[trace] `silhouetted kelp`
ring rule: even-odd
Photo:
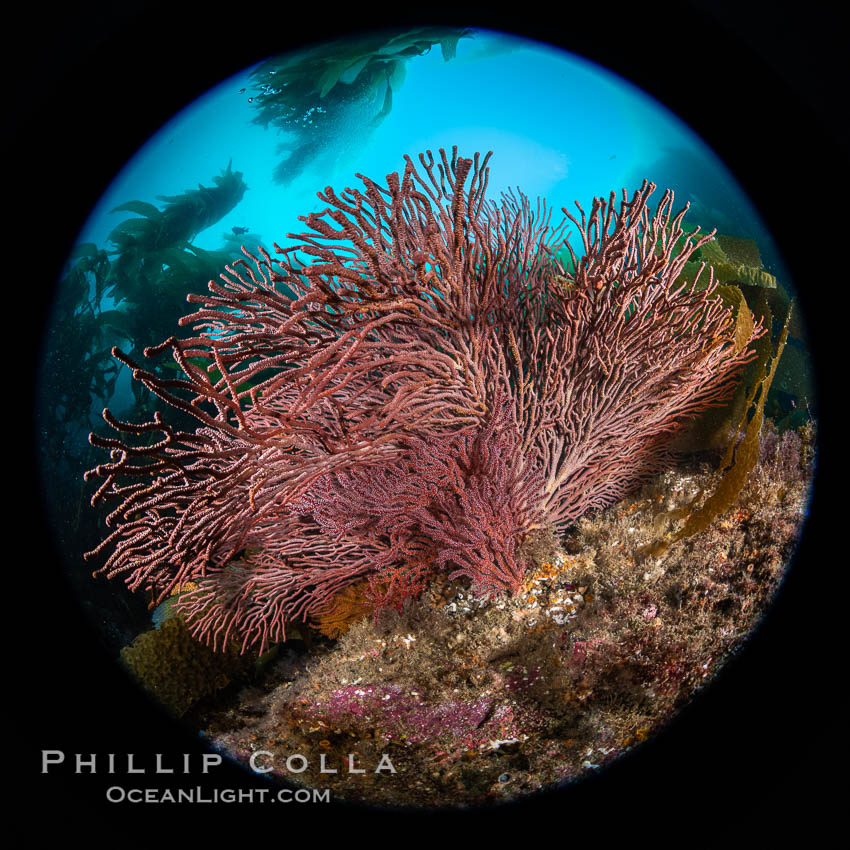
[[[137,199],[120,205],[113,212],[133,213],[113,229],[105,247],[83,242],[74,248],[57,283],[52,315],[46,331],[38,400],[41,465],[51,484],[43,490],[54,518],[54,527],[69,554],[90,548],[95,531],[79,509],[86,499],[79,476],[93,462],[92,449],[86,438],[95,418],[107,403],[118,405],[123,415],[145,416],[151,401],[148,395],[124,395],[119,381],[124,368],[110,356],[114,345],[121,345],[139,353],[151,334],[169,333],[185,308],[186,294],[208,280],[239,253],[243,242],[254,247],[262,242],[257,234],[244,234],[237,244],[234,234],[223,234],[223,250],[207,252],[190,243],[199,233],[213,225],[235,207],[248,187],[230,165],[208,185],[163,198],[161,207]]]
[[[445,61],[454,57],[458,40],[472,35],[469,29],[445,27],[424,27],[393,35],[379,33],[325,44],[298,53],[281,55],[269,59],[253,72],[252,103],[258,110],[253,122],[266,128],[272,126],[285,133],[287,138],[278,145],[278,153],[289,153],[274,170],[274,181],[285,185],[292,181],[318,156],[339,142],[339,134],[344,131],[347,137],[368,138],[369,133],[391,112],[393,95],[402,85],[406,72],[405,65],[410,58],[426,54],[438,43]]]

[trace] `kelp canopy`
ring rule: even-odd
[[[253,122],[267,128],[272,125],[287,136],[278,147],[278,153],[289,153],[288,157],[280,162],[274,172],[274,181],[288,185],[316,157],[329,148],[342,125],[356,128],[358,137],[363,138],[392,111],[393,93],[400,89],[406,74],[406,62],[412,57],[426,54],[438,43],[445,61],[454,57],[459,39],[471,36],[471,29],[446,27],[424,27],[392,35],[381,33],[364,35],[358,39],[332,42],[301,52],[273,57],[252,72],[254,94],[250,102],[259,110]]]

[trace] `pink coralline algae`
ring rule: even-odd
[[[450,748],[485,747],[502,741],[528,735],[540,728],[545,719],[532,701],[482,696],[476,699],[430,700],[395,685],[373,686],[345,686],[330,693],[327,700],[303,706],[293,703],[280,710],[290,715],[297,725],[306,728],[321,724],[322,728],[333,729],[339,725],[347,732],[364,733],[371,730],[386,741],[404,742],[409,745],[442,741]]]
[[[511,191],[497,204],[486,199],[489,157],[459,158],[456,150],[436,161],[430,151],[386,178],[385,187],[361,176],[364,189],[318,195],[328,208],[303,219],[310,229],[295,246],[234,262],[204,296],[188,296],[200,309],[180,320],[193,334],[144,350],[147,358],[170,351],[180,378],[146,370],[115,349],[136,380],[198,423],[194,431],[180,431],[157,413],[152,421],[134,425],[103,413],[119,437],[91,436],[92,443],[111,452],[88,476],[103,479],[91,502],[118,502],[106,519],[111,532],[88,557],[107,556],[95,575],[123,576],[130,589],[149,591],[155,603],[184,588],[178,602],[196,636],[220,647],[235,639],[245,647],[285,640],[285,624],[327,611],[341,589],[368,580],[375,606],[396,605],[419,593],[439,570],[468,579],[478,595],[517,590],[526,568],[524,544],[546,529],[561,533],[586,512],[611,504],[670,463],[669,440],[685,420],[727,399],[762,327],[736,334],[735,310],[720,297],[711,272],[684,277],[685,264],[712,235],[685,234],[669,190],[650,214],[651,182],[617,204],[615,193],[553,226],[550,209]],[[576,226],[581,244],[577,254],[566,240],[568,220]]]

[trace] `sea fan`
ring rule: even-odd
[[[110,460],[88,473],[104,479],[92,501],[118,500],[106,522],[114,528],[91,555],[108,554],[96,575],[123,576],[132,590],[146,588],[157,602],[192,580],[199,586],[179,599],[195,634],[219,647],[236,638],[246,647],[285,639],[285,622],[326,613],[343,590],[368,579],[378,608],[417,595],[438,570],[469,581],[479,595],[517,590],[526,566],[517,555],[521,543],[543,530],[562,532],[586,512],[612,503],[670,462],[669,439],[685,420],[728,398],[762,328],[751,324],[743,335],[733,307],[721,298],[709,273],[685,280],[685,263],[712,235],[684,234],[669,191],[650,215],[651,182],[616,204],[615,194],[553,227],[546,205],[511,192],[498,205],[486,199],[489,157],[461,158],[420,154],[422,175],[409,157],[403,174],[390,174],[384,187],[363,177],[364,189],[319,195],[329,208],[303,219],[311,229],[289,248],[234,263],[205,296],[189,295],[202,308],[180,321],[196,334],[145,350],[146,357],[169,351],[184,377],[165,380],[114,352],[152,392],[198,421],[196,431],[177,431],[160,417],[137,426],[103,415],[124,440],[91,435],[92,444],[111,450]],[[575,223],[582,245],[578,256],[566,241],[567,221]]]

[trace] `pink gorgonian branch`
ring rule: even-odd
[[[489,156],[465,159],[426,153],[380,185],[362,176],[363,188],[319,194],[328,208],[303,219],[310,229],[292,246],[234,262],[204,296],[188,296],[198,309],[180,321],[191,332],[144,351],[151,358],[169,351],[182,377],[164,378],[113,352],[153,394],[198,422],[194,431],[178,431],[158,414],[148,423],[131,424],[103,412],[118,437],[91,436],[110,456],[86,476],[103,479],[91,502],[112,501],[106,538],[88,557],[106,556],[96,575],[123,576],[130,589],[149,591],[154,604],[193,581],[179,602],[196,634],[218,647],[237,639],[244,648],[285,639],[285,623],[327,612],[342,589],[368,578],[377,605],[396,605],[417,594],[436,571],[468,579],[478,594],[517,590],[525,571],[522,542],[547,527],[561,534],[584,513],[612,503],[670,462],[669,438],[686,420],[728,398],[762,328],[737,341],[734,310],[719,297],[711,272],[681,283],[687,261],[713,235],[685,234],[668,190],[653,213],[647,204],[656,186],[647,182],[631,197],[595,199],[588,217],[581,208],[555,225],[547,205],[510,192],[497,204],[486,198]],[[577,254],[566,240],[569,221],[582,242]]]

